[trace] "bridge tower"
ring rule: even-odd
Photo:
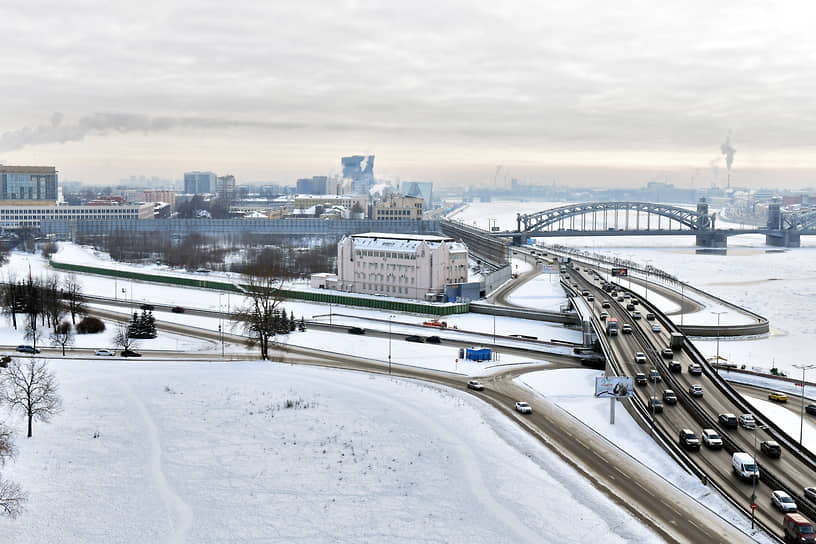
[[[778,247],[800,247],[800,234],[796,230],[784,228],[783,214],[781,210],[781,202],[779,198],[774,198],[768,206],[768,216],[767,225],[768,231],[766,234],[766,245]]]
[[[703,196],[697,204],[697,216],[698,232],[696,236],[696,244],[699,246],[713,248],[723,248],[727,247],[727,238],[724,232],[715,230],[714,225],[714,217],[709,214],[709,205]]]

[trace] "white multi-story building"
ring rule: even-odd
[[[468,250],[464,244],[442,236],[375,233],[346,236],[338,243],[337,278],[337,288],[344,291],[423,300],[438,298],[444,291],[446,285],[459,284],[467,281]]]
[[[95,220],[121,220],[138,219],[145,220],[154,218],[154,205],[150,203],[138,205],[76,206],[63,205],[59,206],[39,206],[35,205],[25,206],[14,206],[0,204],[0,228],[39,228],[41,221],[54,219],[74,221]]]

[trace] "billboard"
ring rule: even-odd
[[[628,397],[633,395],[633,378],[629,376],[603,376],[596,378],[595,387],[595,396],[599,398],[615,398]]]
[[[617,267],[613,267],[611,270],[611,276],[616,277],[627,277],[628,275],[628,270],[625,268]]]
[[[559,274],[559,265],[543,264],[542,267],[542,273],[549,274]]]

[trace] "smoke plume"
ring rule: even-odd
[[[10,130],[0,134],[0,152],[12,151],[31,145],[74,142],[83,140],[86,136],[94,134],[127,133],[139,132],[144,133],[164,132],[176,128],[204,129],[242,127],[247,128],[263,128],[285,130],[308,128],[308,124],[298,122],[250,121],[206,118],[164,117],[151,117],[137,114],[121,113],[96,113],[82,117],[74,123],[63,124],[64,115],[58,111],[51,115],[50,123]]]
[[[725,157],[727,168],[730,173],[734,158],[736,150],[731,144],[730,135],[728,135],[725,142],[720,146],[721,152]]]

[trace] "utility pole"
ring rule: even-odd
[[[793,364],[793,366],[802,370],[801,397],[800,422],[800,430],[799,443],[800,447],[802,446],[803,436],[804,403],[805,379],[805,371],[807,370],[816,368],[816,364]]]

